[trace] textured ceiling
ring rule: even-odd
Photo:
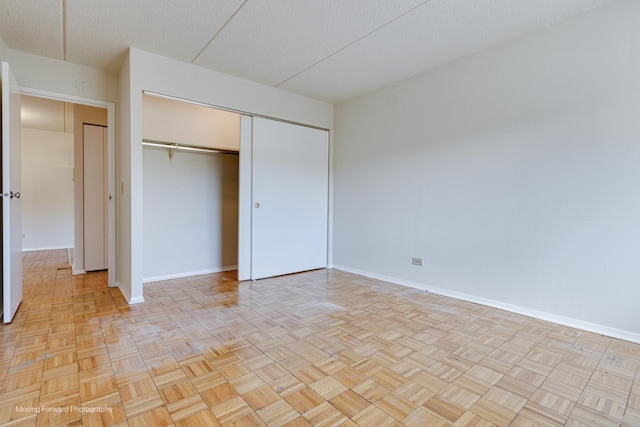
[[[471,53],[571,17],[616,0],[269,0],[0,0],[0,35],[8,48],[117,72],[129,46],[333,103],[343,101]]]

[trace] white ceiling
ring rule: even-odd
[[[0,35],[8,48],[117,72],[129,46],[333,103],[343,101],[466,55],[571,17],[616,0],[182,0],[0,0]]]

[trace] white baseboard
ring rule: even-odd
[[[72,271],[72,275],[79,275],[86,274],[86,271],[83,269],[73,269]]]
[[[375,279],[422,290],[441,295],[465,301],[479,304],[547,321],[574,328],[640,344],[640,334],[633,332],[610,327],[605,325],[598,324],[527,308],[498,301],[427,285],[420,283],[396,278],[342,266],[334,265],[334,269],[352,273]]]
[[[143,278],[143,283],[148,283],[167,280],[175,279],[194,276],[210,274],[216,273],[233,270],[237,269],[237,266],[226,266],[228,267],[223,267],[196,271],[179,273],[175,274],[145,278]]]
[[[71,249],[74,247],[72,246],[52,246],[54,247],[49,247],[29,248],[22,248],[22,252],[44,251],[52,250]]]
[[[131,305],[141,303],[145,301],[143,296],[132,298],[130,294],[130,290],[125,287],[121,286],[119,282],[118,284],[118,288],[124,297],[127,302]]]

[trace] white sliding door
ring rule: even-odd
[[[83,128],[84,182],[84,271],[93,271],[107,269],[107,229],[106,225],[107,211],[107,182],[106,169],[107,147],[107,128],[100,126],[84,124]]]
[[[328,131],[260,118],[253,118],[252,156],[252,213],[251,278],[256,279],[320,268],[327,267],[328,221]]]

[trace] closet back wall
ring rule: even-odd
[[[238,236],[238,156],[226,154],[208,154],[176,151],[171,161],[165,148],[145,147],[143,151],[143,218],[144,254],[143,273],[145,282],[235,269],[237,264]]]

